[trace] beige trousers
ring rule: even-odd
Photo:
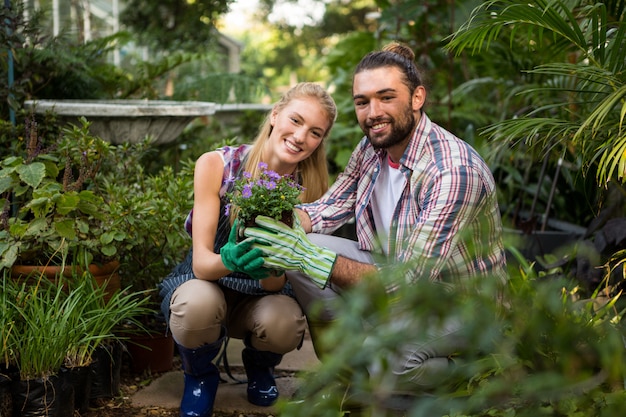
[[[251,346],[258,350],[284,354],[300,346],[306,329],[306,319],[298,303],[291,297],[282,294],[260,295],[248,295],[221,286],[214,282],[197,279],[191,279],[178,287],[171,297],[169,326],[171,333],[178,344],[191,349],[215,342],[220,336],[222,325],[226,328],[228,337],[243,339],[249,334]]]

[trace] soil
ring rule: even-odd
[[[133,386],[123,386],[121,396],[110,400],[93,402],[89,411],[81,414],[75,411],[75,416],[86,417],[141,417],[145,416],[160,417],[179,417],[179,408],[171,409],[160,407],[133,407],[128,394],[133,392]],[[211,417],[270,417],[272,414],[242,414],[238,412],[232,413],[223,413],[216,410]]]

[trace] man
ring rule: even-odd
[[[414,61],[415,55],[407,46],[394,43],[377,52],[367,54],[356,67],[353,80],[353,99],[358,122],[365,135],[353,153],[344,171],[325,195],[315,202],[301,205],[298,212],[302,227],[292,230],[264,217],[257,219],[258,228],[247,228],[245,234],[256,239],[265,254],[265,266],[286,270],[297,299],[307,316],[314,337],[315,329],[334,319],[330,301],[341,295],[342,291],[373,275],[383,262],[411,263],[410,272],[404,278],[409,282],[425,279],[452,283],[474,278],[506,279],[506,263],[502,240],[502,229],[494,179],[486,163],[471,146],[431,121],[423,110],[426,92]],[[456,336],[462,324],[451,322],[438,329],[436,345],[427,340],[406,344],[394,372],[418,386],[425,387],[437,382],[431,375],[447,370],[451,355],[464,348]],[[357,242],[329,235],[351,219],[355,221]],[[321,303],[321,311],[313,309]]]

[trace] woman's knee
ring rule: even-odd
[[[282,354],[286,353],[295,349],[301,344],[306,328],[306,319],[301,309],[295,300],[290,297],[282,295],[263,296],[255,308],[254,315],[254,327],[252,330],[252,345],[259,350],[266,350]]]
[[[175,320],[184,327],[192,329],[197,328],[203,328],[224,322],[226,314],[226,302],[223,293],[217,284],[207,281],[196,279],[192,279],[179,286],[173,293],[170,305],[170,320]]]

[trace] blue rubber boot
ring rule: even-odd
[[[217,341],[211,344],[204,345],[195,349],[188,349],[178,344],[178,349],[181,359],[184,372],[184,390],[180,408],[180,417],[211,417],[217,390],[220,380],[219,369],[212,361],[218,354],[225,338],[224,336]]]
[[[280,363],[283,355],[267,351],[260,351],[252,347],[247,337],[244,342],[245,346],[242,352],[242,358],[248,381],[247,394],[248,401],[253,404],[260,406],[272,406],[277,400],[279,395],[274,376],[274,367]]]

